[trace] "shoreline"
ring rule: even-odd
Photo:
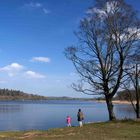
[[[111,102],[114,104],[131,104],[131,102],[129,101],[123,101],[119,100],[115,100]],[[98,102],[98,100],[95,102],[104,103],[107,101],[103,100],[99,100]],[[137,101],[132,102],[135,104],[136,102]]]
[[[98,123],[94,123],[86,124],[81,128],[78,127],[80,126],[72,127],[67,127],[51,129],[45,131],[39,130],[18,131],[11,131],[1,132],[0,130],[0,139],[3,140],[11,140],[11,138],[14,140],[20,140],[18,139],[25,140],[45,140],[43,139],[50,140],[82,140],[80,139],[94,140],[98,139],[98,140],[114,138],[112,139],[116,140],[125,139],[130,140],[135,139],[139,139],[139,137],[140,131],[139,133],[140,125],[140,121],[128,120],[119,120],[121,121],[102,122]],[[111,134],[109,131],[107,130],[111,130]]]
[[[73,125],[70,127],[65,126],[63,127],[55,127],[47,129],[29,129],[25,130],[27,129],[23,130],[0,130],[0,134],[3,133],[12,132],[10,133],[15,133],[18,132],[16,133],[21,132],[33,132],[37,131],[44,132],[42,131],[47,132],[53,130],[59,130],[64,129],[77,128],[80,126],[78,125]],[[95,121],[89,122],[87,122],[83,123],[83,129],[84,127],[84,126],[94,124],[92,125],[98,124],[102,124],[116,122],[116,123],[127,122],[140,122],[140,119],[136,118],[133,119],[129,118],[127,119],[117,119],[113,121],[108,120],[106,121],[101,121],[93,122]]]
[[[37,101],[52,101],[56,100],[61,101],[59,100],[69,101],[73,101],[74,100],[75,102],[76,99],[52,99],[38,100],[22,100],[24,99],[20,100],[1,100],[0,98],[0,102],[3,102],[8,101],[6,102],[13,101],[24,102]],[[120,100],[113,100],[112,103],[115,104],[131,104],[131,102],[129,101],[122,100],[124,101]],[[89,99],[87,100],[83,99],[79,99],[76,101],[91,101],[99,103],[106,103],[106,101],[104,100],[93,100]],[[136,101],[132,102],[135,104],[136,104]]]

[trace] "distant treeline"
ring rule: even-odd
[[[92,98],[78,98],[62,97],[48,97],[32,94],[25,93],[22,91],[18,90],[14,90],[10,89],[12,90],[6,89],[0,89],[0,100],[47,100],[45,99],[50,100],[104,100],[104,97]],[[133,90],[130,91],[130,92],[126,90],[125,90],[118,92],[116,96],[115,95],[114,100],[128,100],[126,101],[130,100],[131,97],[134,101],[136,99],[135,95],[135,91]],[[140,90],[139,88],[139,92],[140,94]]]
[[[48,98],[43,96],[38,95],[30,94],[25,93],[19,90],[14,90],[10,89],[12,90],[6,89],[0,89],[0,100],[44,100]]]
[[[126,90],[125,90],[118,92],[116,97],[114,98],[117,100],[130,100],[130,97],[132,100],[136,100],[136,97],[135,90],[128,90],[130,91]],[[139,92],[140,94],[140,90],[139,88]]]
[[[119,100],[126,101],[130,101],[130,97],[134,102],[136,99],[136,97],[135,90],[122,90],[124,91],[119,91],[113,99],[114,100]],[[98,100],[105,100],[105,97],[101,96],[103,97],[98,97],[94,99]],[[140,94],[140,88],[139,90],[139,94]],[[140,95],[139,95],[139,96],[140,96]]]
[[[54,97],[56,96],[50,97],[52,96],[46,98],[49,100],[80,100],[84,101],[85,100],[86,101],[91,100],[95,100],[95,98],[78,98],[74,97],[76,98],[64,96],[60,97]]]

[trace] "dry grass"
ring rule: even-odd
[[[88,124],[84,125],[85,126],[81,128],[77,127],[53,129],[51,129],[47,131],[33,131],[15,132],[0,132],[0,140],[140,140],[140,121],[134,121],[130,120],[128,121],[117,121],[113,122],[97,123]]]

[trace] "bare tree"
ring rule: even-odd
[[[139,118],[140,118],[140,89],[139,85],[140,79],[140,46],[138,46],[138,48],[136,52],[132,55],[128,57],[128,62],[129,60],[127,67],[125,68],[125,72],[127,76],[127,80],[122,84],[122,87],[126,90],[127,90],[129,96],[128,97],[129,101],[130,100],[134,110],[136,114],[136,117]],[[133,89],[135,90],[132,90]]]
[[[104,95],[107,105],[110,120],[116,119],[113,110],[112,98],[116,93],[119,88],[121,81],[125,75],[124,74],[124,67],[127,55],[133,52],[135,48],[139,41],[140,35],[139,20],[137,17],[135,12],[130,5],[126,4],[123,0],[96,0],[95,6],[88,9],[86,13],[86,17],[81,20],[79,30],[76,34],[79,40],[79,45],[66,48],[65,53],[67,58],[72,61],[75,68],[79,74],[81,78],[80,82],[76,84],[73,84],[73,88],[77,91],[83,92],[83,93],[91,95]]]

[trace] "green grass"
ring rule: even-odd
[[[30,131],[12,132],[0,132],[0,140],[140,140],[140,121],[134,121],[131,120],[127,121],[121,121],[105,122],[99,123],[85,124],[82,128],[78,127],[51,129],[47,131]]]

